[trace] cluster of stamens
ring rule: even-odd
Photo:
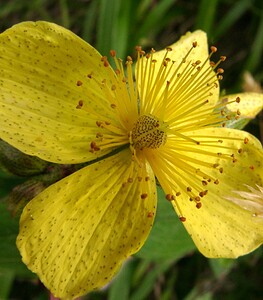
[[[172,49],[168,47],[158,74],[160,83],[167,84],[163,91],[163,101],[162,103],[163,107],[159,106],[156,110],[160,111],[169,110],[170,99],[176,99],[178,102],[178,107],[180,107],[180,103],[177,98],[185,99],[194,95],[199,86],[204,90],[203,97],[203,102],[194,106],[189,112],[189,116],[194,119],[195,114],[199,124],[192,124],[187,120],[187,126],[179,124],[180,120],[180,114],[173,119],[168,118],[169,129],[167,138],[185,139],[185,143],[189,141],[191,143],[202,146],[210,142],[212,147],[214,143],[221,144],[218,148],[224,149],[223,140],[219,139],[211,142],[192,139],[186,135],[181,135],[179,129],[191,128],[211,126],[226,126],[226,122],[233,119],[238,119],[240,116],[240,112],[238,109],[235,115],[229,113],[226,108],[226,105],[232,102],[241,102],[238,96],[234,101],[223,103],[219,103],[215,105],[213,114],[211,114],[211,108],[204,108],[209,102],[206,97],[212,95],[214,87],[218,88],[217,80],[222,80],[224,71],[223,68],[218,68],[219,64],[225,60],[226,56],[221,56],[217,63],[210,61],[211,70],[204,68],[205,63],[198,60],[183,67],[190,52],[198,45],[194,42],[191,49],[175,72],[171,71],[174,63],[170,58],[166,56]],[[177,199],[183,192],[188,194],[190,201],[195,203],[196,208],[199,209],[202,207],[201,199],[208,194],[208,185],[212,183],[218,185],[220,179],[211,177],[200,170],[191,168],[189,164],[189,172],[192,172],[193,176],[200,179],[200,184],[196,185],[193,180],[193,187],[179,184],[181,192],[180,191],[172,193],[166,195],[166,199],[172,202],[179,212],[181,221],[185,221],[186,219],[180,209],[180,206]],[[156,88],[157,94],[154,86],[158,86],[158,82],[147,89],[149,93],[144,95],[147,101],[145,110],[149,109],[150,105],[158,94],[158,89]],[[152,48],[151,53],[147,54],[139,47],[137,49],[139,59],[144,56],[147,59],[146,64],[156,64],[156,60],[153,57],[155,52]],[[230,159],[234,164],[238,161],[235,153],[225,155],[223,151],[212,154],[216,158],[220,160]],[[209,167],[218,170],[219,174],[223,174],[223,167],[218,163],[214,163]],[[212,46],[211,51],[207,59],[210,60],[211,56],[217,51],[216,47]],[[185,117],[186,111],[181,115],[183,120]],[[242,149],[238,149],[238,154],[242,154]],[[168,78],[169,75],[170,79],[165,82],[163,78]],[[148,83],[142,79],[142,85]],[[173,86],[178,86],[175,88],[170,88],[173,81]],[[164,113],[157,116],[165,117]],[[203,162],[199,161],[200,165],[205,165]],[[178,91],[181,88],[181,93],[179,95]],[[196,99],[197,104],[201,99]],[[195,75],[191,74],[196,70]],[[185,85],[185,89],[180,87]],[[206,188],[201,190],[201,186]],[[207,153],[209,156],[212,153]],[[202,86],[202,80],[204,83]],[[222,120],[225,118],[225,122]]]
[[[226,57],[222,55],[216,63],[210,60],[212,55],[218,50],[212,45],[210,54],[204,62],[197,60],[189,63],[188,59],[193,49],[197,48],[197,42],[193,42],[188,52],[176,68],[174,66],[175,62],[168,57],[173,48],[167,47],[160,68],[156,69],[157,61],[154,57],[155,50],[151,49],[150,53],[145,53],[140,46],[136,47],[137,55],[136,77],[137,81],[135,89],[132,69],[133,59],[128,55],[126,62],[126,74],[121,60],[116,58],[116,53],[112,50],[110,54],[116,65],[115,75],[110,85],[104,80],[98,83],[105,92],[109,100],[109,110],[114,110],[120,122],[119,126],[114,125],[114,121],[102,120],[97,120],[96,125],[101,131],[97,132],[95,139],[91,141],[89,151],[93,153],[114,145],[130,144],[134,165],[136,162],[140,169],[142,160],[138,156],[138,151],[145,149],[155,150],[165,145],[167,140],[176,141],[178,150],[183,151],[191,146],[196,147],[191,150],[212,156],[218,161],[229,159],[235,164],[238,160],[235,153],[229,154],[224,153],[224,141],[220,139],[193,138],[187,135],[189,131],[208,127],[225,126],[229,120],[240,118],[239,109],[235,114],[227,112],[226,105],[232,102],[226,101],[215,105],[212,112],[209,103],[209,97],[213,94],[213,90],[218,88],[218,81],[223,79],[224,69],[218,67],[221,62],[225,61]],[[172,202],[179,213],[180,221],[186,220],[181,211],[178,199],[183,192],[188,195],[190,201],[195,203],[197,209],[202,208],[202,200],[208,193],[210,183],[219,184],[219,179],[209,176],[202,170],[202,166],[215,169],[222,175],[223,167],[217,162],[210,164],[194,158],[194,162],[200,164],[200,170],[191,165],[191,159],[172,150],[163,155],[164,161],[175,155],[178,162],[177,167],[182,170],[178,174],[178,191],[173,191],[168,183],[162,187],[167,191],[172,191],[166,195],[166,199]],[[133,171],[123,184],[123,188],[134,182]],[[211,146],[212,151],[216,147],[223,150],[218,152],[202,150],[202,146]],[[107,57],[103,56],[101,60],[105,68],[110,67]],[[170,182],[169,176],[176,176],[167,169],[164,181]],[[145,200],[148,196],[143,190],[148,190],[142,186],[141,199]],[[80,100],[77,105],[77,109],[82,109],[85,101]],[[143,180],[143,175],[136,179],[147,184],[147,179]],[[96,80],[93,74],[88,74],[87,79]],[[80,87],[84,84],[79,79],[76,84]],[[237,154],[242,155],[243,149],[238,149]],[[124,100],[116,99],[114,95],[120,96]],[[126,111],[132,116],[123,116]],[[238,96],[235,100],[238,104],[240,100]],[[162,100],[156,103],[156,99]]]

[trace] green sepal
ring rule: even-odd
[[[251,120],[254,120],[251,118],[240,117],[239,119],[234,119],[234,118],[226,122],[226,127],[236,129],[242,130]]]
[[[0,169],[7,173],[12,174],[18,176],[31,176],[43,173],[49,163],[35,156],[30,156],[23,153],[2,140],[0,140]]]

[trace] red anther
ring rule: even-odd
[[[212,53],[213,53],[217,52],[217,48],[215,46],[211,46],[210,49]]]
[[[148,197],[147,193],[143,193],[142,195],[141,193],[141,199],[146,199]]]
[[[99,121],[96,121],[96,125],[99,127],[102,127],[103,122]]]
[[[200,209],[202,207],[202,203],[200,202],[199,201],[196,205],[196,208]]]
[[[148,212],[148,213],[147,217],[150,218],[151,218],[155,215],[154,214],[153,212]]]
[[[224,73],[224,69],[222,68],[218,68],[217,71],[218,74],[223,74]]]
[[[114,50],[110,50],[110,54],[112,57],[116,57],[116,51]]]
[[[166,197],[167,200],[170,201],[172,200],[172,195],[171,194],[167,194]]]
[[[248,144],[249,140],[247,137],[245,138],[244,139],[244,144]]]
[[[83,100],[79,100],[79,102],[77,106],[75,107],[78,109],[82,108],[83,104],[84,104]]]

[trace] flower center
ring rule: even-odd
[[[144,148],[149,148],[154,149],[158,148],[166,143],[167,137],[166,133],[168,128],[167,124],[152,115],[141,115],[138,119],[133,128],[131,132],[131,143],[134,148],[142,150]]]

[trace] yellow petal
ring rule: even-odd
[[[242,93],[227,95],[221,98],[220,101],[227,101],[229,102],[234,100],[238,97],[241,99],[240,103],[234,102],[227,105],[227,107],[230,111],[235,112],[239,110],[241,114],[241,117],[251,118],[255,118],[258,113],[263,109],[263,94],[261,93],[254,93],[250,92],[252,93]]]
[[[170,46],[169,46],[174,50],[169,53],[169,57],[174,61],[175,61],[175,66],[178,66],[185,57],[191,47],[193,42],[197,42],[197,44],[196,48],[192,51],[187,59],[187,61],[195,62],[197,60],[205,61],[207,59],[208,55],[208,45],[207,36],[205,32],[200,30],[197,30],[193,32],[189,32],[184,35],[176,42]],[[155,54],[157,58],[162,58],[166,51],[167,50],[163,50],[156,52],[156,54]]]
[[[71,299],[103,286],[109,281],[127,257],[140,249],[149,233],[154,219],[156,200],[156,192],[154,175],[148,165],[138,168],[131,159],[130,150],[124,150],[116,155],[84,168],[48,188],[31,201],[25,208],[22,214],[20,222],[20,232],[17,239],[17,244],[25,263],[32,271],[37,273],[40,279],[55,296],[64,299]]]
[[[1,138],[25,153],[38,156],[42,159],[58,163],[77,163],[90,160],[109,152],[115,145],[95,152],[89,151],[91,142],[95,140],[98,129],[110,135],[113,141],[121,135],[126,135],[118,121],[115,110],[110,106],[111,102],[109,88],[104,82],[111,83],[115,76],[113,70],[109,67],[105,67],[100,55],[94,48],[71,32],[57,25],[43,21],[39,22],[27,22],[21,23],[9,29],[0,35],[0,114]],[[114,133],[105,129],[99,129],[98,124],[111,123],[117,128]],[[120,144],[127,143],[127,138],[120,137]]]
[[[220,128],[206,129],[189,133],[192,141],[168,141],[166,145],[156,153],[150,152],[146,155],[169,200],[171,200],[180,217],[186,218],[184,224],[200,251],[207,257],[236,257],[251,252],[263,242],[263,222],[258,222],[257,218],[250,212],[225,199],[235,190],[244,190],[245,185],[254,186],[263,184],[262,168],[262,147],[258,140],[248,133],[232,129]],[[195,144],[193,140],[197,140],[200,144]],[[174,195],[174,201],[171,195]]]
[[[263,187],[256,185],[255,184],[255,188],[250,186],[246,185],[243,190],[234,191],[234,195],[233,195],[228,196],[225,198],[235,203],[241,207],[251,212],[261,222],[263,222]],[[263,152],[262,155],[262,159],[260,160],[263,160]],[[244,191],[245,187],[247,191]]]
[[[151,52],[150,56],[142,57],[137,61],[136,68],[136,79],[141,101],[141,114],[145,114],[150,113],[167,121],[176,116],[176,108],[187,105],[187,107],[195,106],[208,100],[212,107],[218,101],[219,93],[219,87],[217,78],[210,65],[207,40],[207,35],[202,31],[198,30],[192,33],[188,33],[171,46],[164,50],[156,52]],[[193,46],[194,41],[198,44]]]

